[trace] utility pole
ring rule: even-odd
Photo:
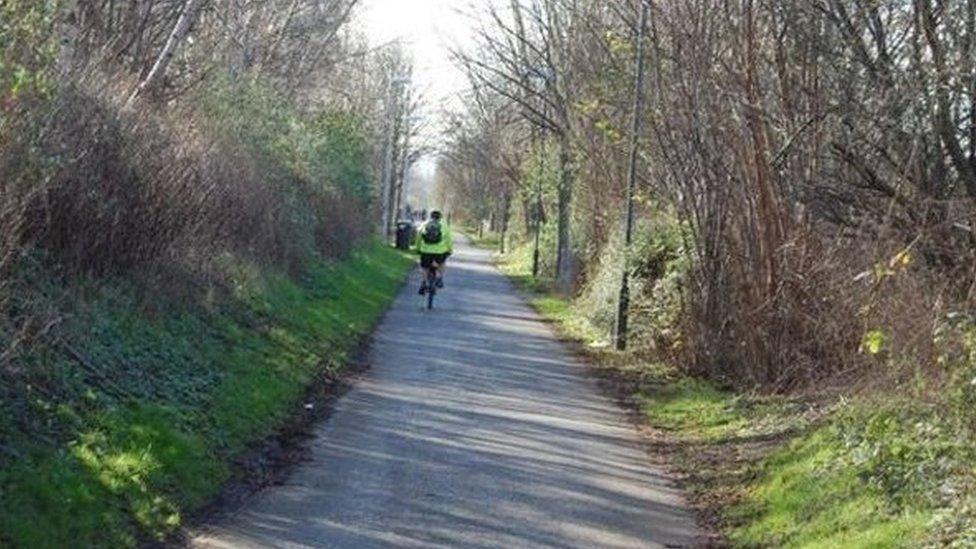
[[[532,272],[533,280],[538,278],[540,266],[540,245],[543,211],[543,179],[545,175],[546,166],[545,162],[548,152],[546,146],[548,134],[547,129],[544,125],[541,131],[541,141],[539,137],[539,130],[533,129],[533,140],[541,144],[541,150],[536,152],[540,154],[536,180],[536,200],[534,216],[535,220],[534,227],[535,228]],[[549,73],[539,69],[533,69],[532,76],[543,79],[543,92],[547,92],[550,78]],[[543,117],[547,119],[549,115],[548,104],[543,99]]]
[[[539,157],[539,164],[537,169],[536,182],[536,197],[534,212],[534,230],[535,228],[534,241],[532,275],[534,280],[538,278],[540,262],[540,237],[542,221],[542,179],[545,173],[544,166],[545,150],[543,149]],[[544,138],[541,142],[544,146]]]
[[[636,182],[636,168],[638,152],[641,115],[644,99],[644,43],[648,14],[648,6],[645,0],[641,0],[641,11],[637,38],[635,87],[633,113],[630,157],[629,161],[625,239],[623,269],[615,328],[615,336],[616,348],[621,351],[626,349],[627,343],[628,317],[630,300],[629,277],[631,244],[633,239],[634,211],[634,201]]]

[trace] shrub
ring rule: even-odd
[[[629,263],[631,271],[631,320],[630,347],[639,352],[658,352],[666,356],[679,351],[681,344],[680,331],[683,309],[682,289],[687,277],[690,260],[682,225],[666,213],[658,212],[640,223],[636,230]],[[613,330],[616,318],[618,297],[624,261],[622,240],[619,236],[606,245],[580,296],[580,308],[594,326],[608,334]]]

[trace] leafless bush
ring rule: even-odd
[[[48,163],[46,179],[34,182],[30,200],[20,200],[22,219],[21,241],[10,245],[31,245],[42,249],[64,272],[102,273],[127,271],[163,257],[171,257],[176,242],[214,249],[237,248],[268,256],[275,252],[266,240],[273,227],[268,210],[274,208],[273,195],[260,185],[262,174],[251,166],[242,152],[217,148],[197,129],[193,111],[170,111],[164,114],[151,110],[123,111],[122,94],[106,85],[107,78],[96,79],[92,70],[88,78],[62,90],[48,108],[45,130],[37,144]]]
[[[953,102],[966,101],[964,91],[931,112],[911,108],[926,92],[917,79],[930,77],[933,67],[920,59],[948,45],[949,19],[930,20],[928,1],[911,9],[892,3],[867,8],[842,2],[805,2],[776,5],[746,4],[718,11],[705,2],[659,3],[657,48],[676,55],[660,60],[660,76],[673,93],[657,93],[661,111],[656,128],[660,179],[668,182],[695,234],[697,254],[690,313],[697,340],[696,370],[748,384],[790,384],[841,372],[865,363],[858,354],[865,331],[872,329],[862,310],[872,298],[850,281],[855,275],[908,246],[921,258],[919,269],[945,276],[971,261],[972,245],[958,228],[972,211],[963,191],[969,173],[950,153],[962,135],[941,134],[942,148],[917,123],[941,133],[940,112]],[[886,303],[928,304],[920,316],[931,320],[933,302],[945,286],[900,285],[888,289],[894,296]],[[913,341],[913,332],[891,306],[888,322]],[[913,42],[892,39],[894,29],[918,38]],[[872,17],[860,21],[854,14],[867,10]],[[699,25],[688,24],[700,14]]]

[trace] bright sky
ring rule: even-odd
[[[470,16],[472,2],[482,3],[491,0],[364,0],[360,9],[359,22],[367,34],[371,45],[378,46],[397,40],[401,41],[412,55],[415,67],[414,84],[427,98],[427,114],[433,124],[431,131],[435,134],[440,123],[437,117],[440,110],[458,105],[460,95],[467,87],[466,76],[451,62],[451,48],[471,44],[473,22]],[[421,160],[414,169],[408,187],[426,196],[433,178],[435,163],[431,156]]]
[[[471,40],[472,20],[464,13],[470,13],[471,0],[365,0],[360,13],[361,23],[366,31],[372,45],[377,46],[395,40],[401,40],[413,57],[415,65],[415,83],[431,100],[432,105],[441,105],[456,98],[458,93],[466,87],[465,76],[451,63],[450,50],[453,46],[469,44]]]

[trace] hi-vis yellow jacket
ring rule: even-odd
[[[443,218],[439,222],[442,236],[441,241],[435,244],[424,242],[423,235],[427,228],[433,221],[429,220],[421,225],[415,234],[414,243],[418,253],[427,254],[444,254],[453,252],[453,240],[452,233],[449,226]]]

